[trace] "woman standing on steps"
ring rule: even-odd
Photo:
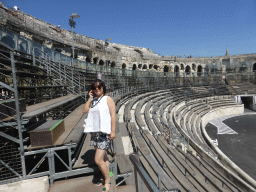
[[[95,161],[104,177],[104,181],[103,181],[96,186],[100,186],[104,185],[103,191],[109,192],[111,184],[110,180],[109,171],[109,162],[107,158],[107,154],[106,152],[109,147],[110,149],[110,141],[114,139],[115,137],[116,115],[115,104],[112,98],[108,96],[105,96],[106,92],[106,87],[103,81],[98,79],[91,85],[91,89],[89,92],[89,99],[85,104],[83,108],[83,113],[89,113],[86,122],[85,128],[85,132],[91,133],[91,140],[90,145],[95,147],[96,152],[95,155]]]

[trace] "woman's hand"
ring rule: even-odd
[[[115,136],[115,132],[111,132],[110,135],[110,141],[114,140]]]
[[[91,89],[88,94],[90,99],[93,99],[93,94]]]
[[[82,111],[84,112],[82,113],[88,113],[91,107],[90,107],[92,99],[93,99],[93,94],[91,89],[88,93],[89,98],[85,104]]]

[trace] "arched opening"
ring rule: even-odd
[[[158,68],[158,66],[156,65],[154,65],[154,69],[157,70]]]
[[[256,63],[254,63],[253,66],[253,71],[256,71]]]
[[[193,62],[192,66],[192,70],[195,71],[196,71],[196,66]]]
[[[87,62],[91,63],[91,57],[86,57],[86,62]]]
[[[122,74],[125,75],[126,68],[126,64],[124,62],[122,65]]]
[[[200,64],[198,67],[198,71],[197,72],[198,76],[201,76],[202,72],[202,66]]]
[[[132,70],[136,70],[137,68],[136,64],[133,64],[133,66]]]
[[[75,51],[75,55],[74,58],[77,59],[78,57],[78,55]],[[71,56],[73,59],[73,54],[71,52]],[[90,61],[92,60],[88,61],[86,62],[92,62]]]
[[[14,38],[9,35],[6,35],[2,37],[1,40],[1,41],[7,45],[12,48],[15,48],[15,45]]]
[[[115,62],[112,62],[110,66],[111,67],[115,67]]]
[[[190,73],[191,72],[191,68],[188,64],[185,69],[185,73]]]
[[[244,63],[243,62],[240,68],[240,72],[246,71],[247,69],[247,65]]]
[[[180,69],[183,70],[184,70],[184,64],[180,64]]]
[[[177,73],[179,72],[179,66],[176,65],[174,69],[174,72]]]
[[[93,63],[96,64],[97,64],[98,58],[93,58]]]
[[[140,70],[142,68],[142,64],[139,64],[138,67]]]
[[[102,60],[101,60],[98,62],[100,63],[98,64],[103,66],[104,65],[104,61]]]
[[[168,66],[164,66],[164,72],[169,72],[169,67]]]
[[[143,66],[143,69],[147,69],[147,65],[145,63]]]
[[[152,69],[153,68],[153,64],[149,64],[149,69]]]

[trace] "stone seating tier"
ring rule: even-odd
[[[161,152],[161,148],[153,149],[151,149],[155,147],[153,145],[154,140],[152,139],[147,139],[146,136],[151,137],[153,138],[149,132],[146,133],[146,131],[141,130],[141,132],[144,137],[144,140],[146,137],[146,141],[154,155],[154,156],[158,158],[159,157],[158,161],[161,162],[166,159],[162,157],[165,155],[160,155],[158,154],[163,152]],[[151,129],[155,129],[149,126],[154,126],[155,126],[150,117],[150,112],[149,114],[150,109],[152,109],[154,104],[151,103],[155,100],[154,99],[150,99],[150,101],[146,105],[144,115],[145,120],[147,123],[147,127],[148,125],[150,130]],[[201,182],[199,178],[199,180],[194,180],[193,185],[197,185],[197,189],[198,188],[202,187],[202,180]],[[145,99],[141,101],[143,104],[138,104],[137,106],[140,112],[140,110],[141,106],[144,105],[144,102],[147,100]],[[169,163],[167,163],[161,166],[165,167],[165,172],[166,170],[168,174],[169,173],[167,168]],[[221,186],[221,181],[218,181],[216,185]],[[155,135],[153,136],[162,137],[159,135]],[[173,182],[174,181],[176,180],[172,178]],[[182,181],[183,184],[186,181]],[[207,185],[208,189],[210,186]],[[177,166],[178,163],[174,165]],[[156,115],[158,114],[154,114],[152,115]],[[149,122],[150,120],[151,122],[151,123]],[[159,139],[156,140],[159,141]],[[212,177],[213,179],[215,178],[213,177]],[[215,183],[214,180],[213,183]],[[223,189],[222,189],[222,190],[226,191]],[[178,180],[177,182],[179,183]],[[196,175],[195,177],[197,177]],[[188,172],[187,173],[188,175]]]

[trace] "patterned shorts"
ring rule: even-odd
[[[99,149],[106,150],[110,148],[110,134],[107,134],[99,132],[93,132],[92,131],[91,136],[90,146],[95,146]]]

